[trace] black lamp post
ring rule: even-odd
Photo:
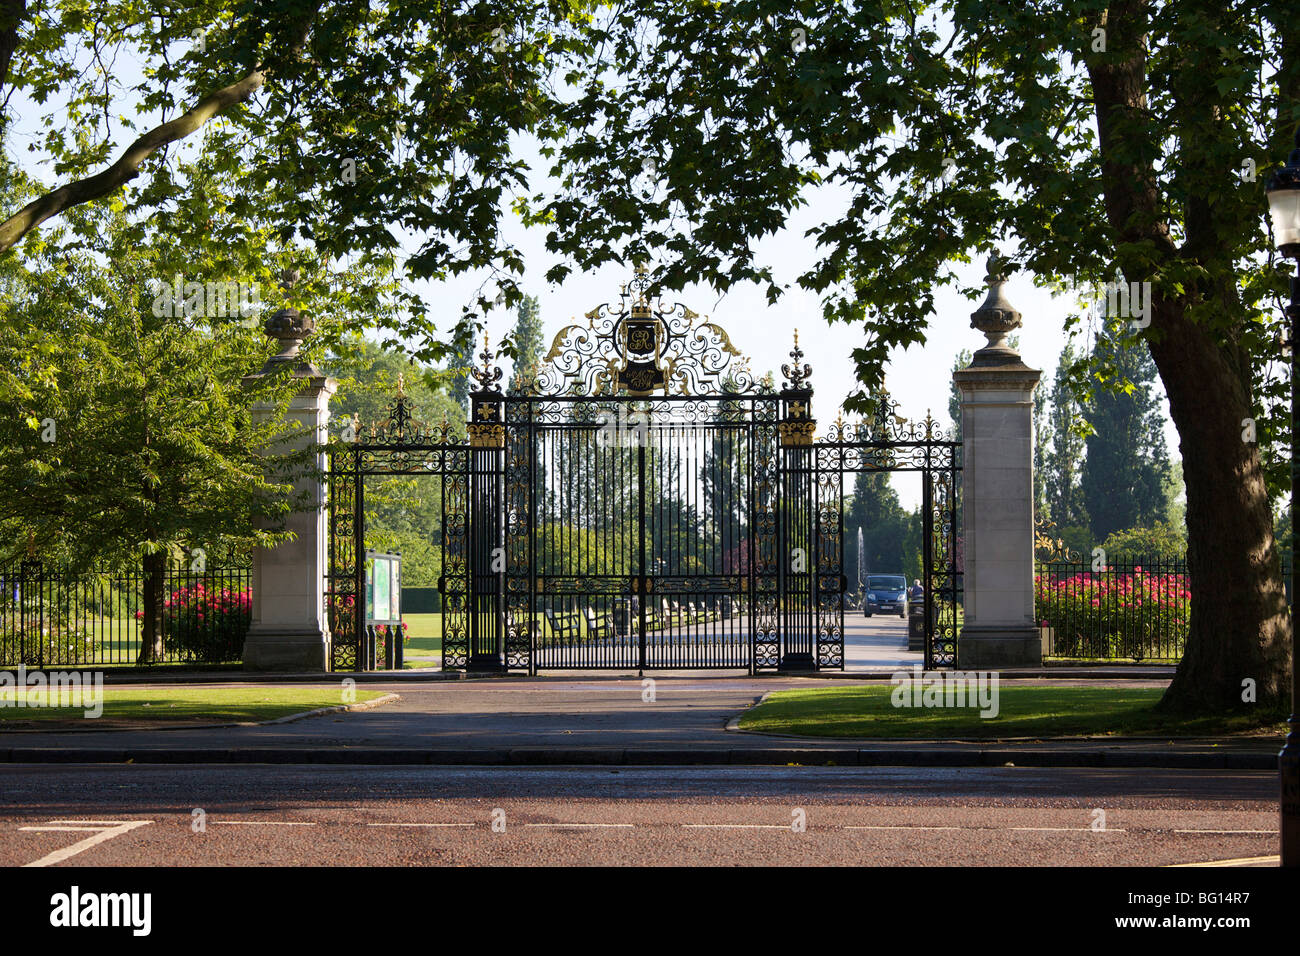
[[[1297,683],[1297,649],[1295,635],[1295,612],[1293,603],[1291,616],[1292,626],[1292,703],[1287,741],[1279,756],[1281,863],[1287,867],[1300,867],[1300,688]],[[1266,187],[1276,246],[1282,254],[1294,260],[1300,260],[1300,130],[1297,130],[1295,147],[1284,166],[1272,175]],[[1300,478],[1296,463],[1297,427],[1297,370],[1300,364],[1300,274],[1290,279],[1290,301],[1287,310],[1290,351],[1292,440],[1291,539],[1291,600],[1296,601],[1296,501]]]

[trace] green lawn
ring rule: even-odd
[[[890,694],[896,689],[889,683],[777,692],[744,714],[739,723],[741,730],[795,735],[846,738],[966,738],[1041,737],[1088,735],[1206,735],[1255,731],[1285,733],[1285,715],[1278,711],[1226,717],[1179,718],[1155,712],[1153,707],[1162,695],[1161,689],[1092,687],[1044,687],[1000,686],[997,717],[981,718],[978,709],[941,707],[894,707]]]
[[[403,613],[402,618],[409,626],[404,651],[404,662],[408,663],[414,660],[441,660],[442,642],[442,612],[432,613]],[[543,614],[538,614],[536,618],[540,625],[541,635],[544,640],[551,636],[551,627]],[[491,626],[491,615],[484,612],[481,616],[481,626],[485,629]],[[583,623],[583,631],[586,632],[586,627]]]
[[[103,720],[185,721],[198,719],[218,721],[262,721],[344,703],[340,687],[234,687],[104,687]],[[14,688],[0,689],[0,725],[10,721],[85,720],[83,708],[15,707],[8,703],[14,700]],[[355,702],[361,703],[381,696],[381,691],[355,690]]]
[[[408,624],[408,633],[403,652],[405,661],[409,661],[413,658],[440,658],[442,645],[441,637],[442,631],[442,613],[408,613],[402,615],[403,621]]]

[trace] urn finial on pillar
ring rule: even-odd
[[[265,335],[280,342],[280,351],[268,359],[260,374],[266,374],[282,363],[295,363],[295,371],[311,375],[321,374],[314,367],[299,360],[299,350],[302,344],[315,330],[315,320],[295,308],[287,306],[276,311],[267,321],[264,327]],[[281,288],[287,292],[293,289],[299,279],[299,270],[287,268],[281,271]]]
[[[1007,333],[1022,326],[1022,315],[1010,304],[1005,295],[1004,288],[1007,278],[1006,261],[995,251],[988,260],[986,282],[988,289],[985,299],[971,316],[971,327],[984,333],[988,341],[987,345],[976,352],[971,366],[988,366],[1019,363],[1019,354],[1007,343]]]

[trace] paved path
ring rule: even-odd
[[[846,610],[844,620],[845,656],[845,669],[851,672],[885,670],[891,671],[923,664],[923,652],[907,650],[908,622],[903,618],[875,615],[866,619],[860,611]]]

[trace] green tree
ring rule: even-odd
[[[1101,544],[1108,561],[1118,559],[1132,561],[1159,559],[1184,558],[1187,542],[1179,529],[1165,522],[1156,523],[1112,532]]]
[[[246,387],[241,378],[264,362],[268,347],[260,329],[244,322],[210,318],[159,305],[158,266],[151,249],[131,242],[119,214],[97,216],[105,241],[99,249],[76,252],[52,245],[27,257],[25,274],[11,277],[17,297],[0,307],[0,485],[7,490],[0,504],[0,556],[12,558],[30,541],[44,556],[75,568],[145,567],[143,663],[161,654],[163,575],[168,561],[183,555],[206,561],[284,540],[283,519],[292,508],[309,506],[308,498],[290,494],[292,480],[311,464],[306,454],[261,456],[257,451],[290,434],[282,423],[254,424],[252,404],[263,401],[282,408],[300,385],[283,369]]]
[[[863,528],[862,566],[865,573],[901,572],[904,566],[904,555],[908,533],[908,518],[890,481],[888,473],[861,471],[855,474],[852,496],[845,509],[845,536],[844,547],[846,574],[854,581],[858,565],[857,528]]]
[[[1079,484],[1094,540],[1099,542],[1120,529],[1155,525],[1167,521],[1167,487],[1171,474],[1163,431],[1163,417],[1154,387],[1155,367],[1145,347],[1124,344],[1115,319],[1102,324],[1094,350],[1092,366],[1099,373],[1115,379],[1116,387],[1094,389],[1082,409],[1091,429],[1086,441],[1086,453]]]
[[[518,390],[525,375],[535,376],[539,367],[544,345],[542,320],[540,315],[539,300],[534,296],[526,296],[519,302],[516,324],[509,344],[514,364],[508,387],[512,393]]]
[[[469,372],[473,364],[473,331],[472,326],[459,330],[465,334],[458,336],[448,363],[449,383],[449,394],[452,400],[460,410],[459,417],[464,422],[471,411],[469,397],[471,382]]]
[[[1047,419],[1052,439],[1052,449],[1045,454],[1044,483],[1050,519],[1062,533],[1067,528],[1086,527],[1088,523],[1086,507],[1079,483],[1083,465],[1084,447],[1082,411],[1071,382],[1071,372],[1077,359],[1072,346],[1067,344],[1061,352],[1050,395],[1050,412]]]
[[[80,568],[96,565],[145,567],[143,660],[156,656],[161,645],[162,574],[169,559],[222,563],[245,556],[249,546],[283,541],[282,519],[293,508],[312,504],[308,497],[290,495],[291,483],[311,463],[310,455],[263,455],[287,429],[282,419],[256,425],[250,409],[258,402],[282,409],[299,386],[283,368],[269,376],[245,378],[262,367],[271,348],[260,327],[266,312],[291,296],[310,313],[322,317],[302,356],[318,360],[343,327],[360,315],[383,317],[384,277],[375,266],[332,270],[305,249],[277,248],[266,222],[237,208],[211,142],[192,161],[174,163],[173,173],[189,184],[167,215],[145,225],[131,218],[121,200],[72,209],[54,227],[24,244],[23,255],[0,258],[0,454],[5,485],[15,489],[0,506],[1,549],[10,554],[30,540],[52,559]],[[0,160],[0,203],[23,202],[38,187]],[[299,278],[292,290],[270,295],[270,277],[291,265]]]
[[[1035,390],[1033,400],[1033,422],[1034,434],[1033,445],[1034,503],[1036,516],[1045,516],[1051,514],[1047,498],[1048,461],[1051,453],[1052,431],[1047,412],[1048,398],[1048,391],[1040,385]]]
[[[1172,461],[1170,468],[1169,478],[1166,484],[1166,512],[1169,517],[1169,522],[1183,538],[1185,543],[1187,534],[1185,516],[1186,511],[1185,488],[1181,461]],[[1284,548],[1283,543],[1278,538],[1278,548]]]

